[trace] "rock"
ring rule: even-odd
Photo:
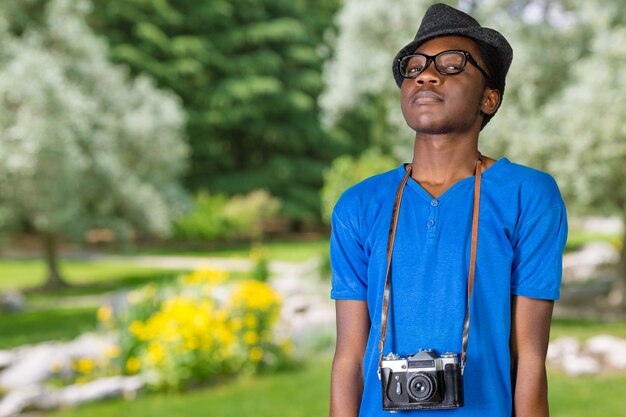
[[[72,385],[59,390],[54,394],[57,399],[60,406],[75,406],[87,402],[122,396],[127,397],[134,397],[144,384],[139,376],[124,377],[118,376],[95,380],[89,383]]]
[[[550,343],[547,355],[547,361],[552,364],[562,369],[567,374],[572,376],[597,373],[600,369],[600,362],[594,358],[581,351],[581,344],[577,339],[569,337],[564,337]]]
[[[621,339],[613,336],[603,335],[596,336],[588,340],[585,345],[586,351],[601,356],[608,367],[618,369],[626,369],[626,340]]]
[[[42,387],[36,384],[32,384],[27,386],[23,386],[19,388],[8,392],[0,401],[0,417],[10,417],[19,415],[24,410],[30,408],[34,408],[43,409],[40,407],[34,405],[45,405],[46,401],[42,399],[47,398],[46,390]]]
[[[0,292],[0,312],[15,312],[22,311],[25,307],[26,303],[25,299],[21,293],[17,291],[13,290],[7,290],[9,291]]]
[[[69,368],[71,360],[82,358],[91,358],[95,360],[105,358],[105,350],[115,342],[112,337],[86,333],[68,343],[44,343],[32,346],[27,346],[11,351],[11,362],[0,374],[0,388],[7,390],[42,382],[51,375],[53,368],[60,369]]]
[[[0,371],[5,368],[9,366],[15,359],[15,355],[10,351],[2,350],[0,350]]]
[[[594,278],[599,268],[605,265],[616,264],[619,260],[619,253],[613,246],[605,242],[592,242],[585,245],[581,250],[563,255],[563,278],[564,282],[571,281],[584,281]]]
[[[15,361],[0,374],[0,388],[9,390],[27,386],[44,381],[50,375],[53,365],[63,363],[65,358],[63,351],[59,348],[59,344],[53,343],[45,343],[39,345],[18,349],[15,355]]]
[[[568,356],[564,357],[561,363],[562,368],[565,373],[571,376],[576,376],[588,374],[595,374],[599,372],[601,368],[599,361],[590,356],[580,355],[578,356]]]
[[[73,358],[80,358],[87,357],[95,359],[104,358],[106,357],[105,352],[107,348],[116,343],[115,338],[111,336],[107,336],[94,333],[85,333],[76,338],[65,346],[66,353]]]
[[[579,353],[580,349],[580,343],[577,339],[570,337],[564,337],[556,340],[550,343],[548,348],[547,357],[547,361],[552,362],[560,362],[563,358],[575,356]]]

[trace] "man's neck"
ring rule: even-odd
[[[415,140],[413,161],[412,162],[412,178],[418,182],[433,196],[437,197],[457,182],[474,174],[476,164],[479,154],[477,146],[478,137],[457,137],[449,135],[418,135]]]

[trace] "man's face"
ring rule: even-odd
[[[463,71],[453,75],[443,75],[438,72],[433,61],[422,73],[413,79],[404,79],[401,89],[401,108],[407,124],[418,133],[436,134],[449,133],[463,133],[475,127],[479,132],[483,116],[483,112],[488,113],[497,109],[497,102],[495,109],[491,109],[494,103],[489,104],[487,100],[494,91],[487,87],[485,78],[479,70],[468,61]],[[445,36],[432,39],[419,46],[414,52],[432,56],[447,50],[459,50],[469,52],[480,65],[485,68],[476,43],[469,38],[458,36]]]

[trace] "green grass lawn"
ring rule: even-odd
[[[109,291],[119,287],[135,286],[166,275],[172,275],[173,272],[138,266],[122,262],[94,261],[80,261],[68,260],[61,262],[61,272],[70,284],[75,285],[75,288],[65,290],[58,294],[66,295],[97,291]],[[45,267],[43,261],[38,259],[30,259],[26,260],[0,260],[0,291],[10,289],[26,289],[42,285],[45,277]]]
[[[62,306],[58,308],[0,315],[0,349],[6,349],[25,344],[30,344],[54,340],[70,340],[87,331],[92,331],[96,329],[96,308],[68,308]]]
[[[624,387],[626,387],[626,374],[607,376],[588,376],[572,377],[552,371],[549,375],[549,394],[551,417],[626,417],[626,409],[624,405]]]
[[[78,408],[46,414],[46,417],[104,417],[120,415],[131,417],[248,417],[315,417],[328,415],[330,362],[326,359],[318,363],[307,363],[299,370],[255,377],[246,377],[230,383],[185,394],[151,394],[142,396],[132,401],[116,400],[86,405]],[[549,377],[551,414],[554,417],[613,417],[624,416],[623,389],[626,384],[626,374],[600,377],[580,377],[574,378],[550,371]]]
[[[552,323],[551,332],[551,340],[566,336],[573,337],[584,340],[596,335],[603,334],[607,334],[626,339],[626,324],[624,321],[604,322],[595,321],[580,319],[561,319],[555,318]]]
[[[116,400],[86,405],[79,408],[46,414],[46,417],[106,417],[122,415],[129,417],[252,417],[316,417],[328,415],[330,362],[326,358],[319,364],[309,363],[297,370],[281,372],[276,374],[253,377],[243,377],[230,383],[185,394],[156,394],[141,396],[133,401]]]

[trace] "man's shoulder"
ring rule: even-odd
[[[499,168],[494,173],[495,180],[508,184],[508,188],[513,187],[519,190],[519,192],[530,192],[533,194],[543,194],[552,195],[560,198],[560,193],[555,179],[549,173],[522,164],[511,162],[506,159],[502,159]]]
[[[503,204],[516,206],[519,211],[531,216],[540,214],[552,209],[564,209],[564,205],[559,188],[555,180],[550,174],[534,168],[506,160],[501,163],[499,168],[492,173],[493,189],[492,196]]]
[[[402,177],[403,165],[392,170],[377,174],[361,181],[345,190],[339,199],[335,206],[335,212],[340,213],[353,212],[362,212],[365,208],[379,205],[391,198],[392,200],[398,184]]]

